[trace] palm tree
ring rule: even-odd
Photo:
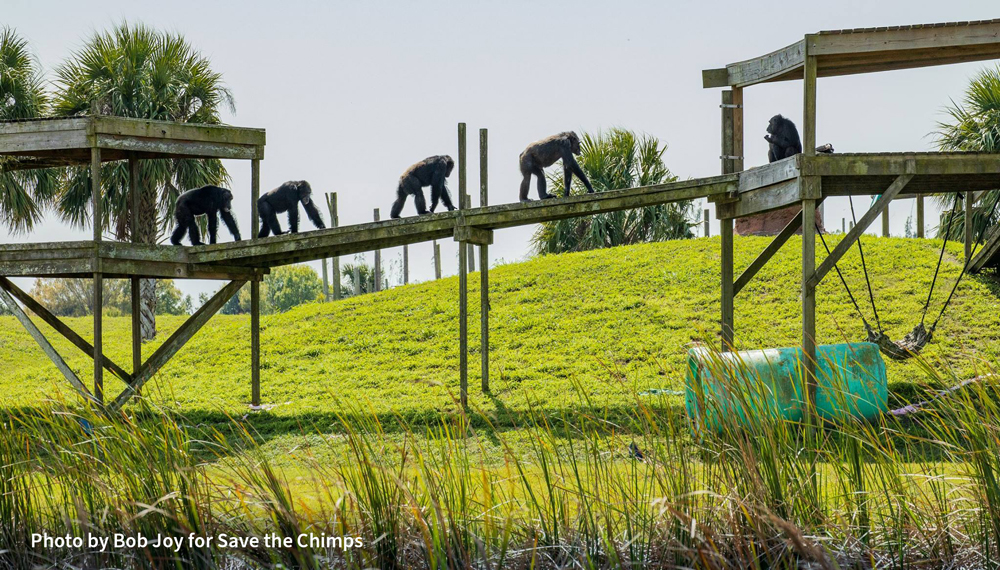
[[[18,36],[12,28],[0,27],[0,120],[20,120],[38,118],[46,113],[48,101],[43,88],[43,79],[39,64],[28,48],[26,41]],[[3,165],[12,161],[0,159],[0,220],[14,233],[29,232],[40,219],[45,206],[51,203],[57,188],[57,176],[55,170],[17,170],[3,172]]]
[[[543,223],[531,240],[537,253],[555,253],[593,249],[646,242],[693,237],[691,229],[693,202],[684,202]],[[673,181],[677,179],[664,164],[663,155],[667,147],[656,138],[648,135],[637,136],[633,131],[617,128],[592,135],[585,133],[582,139],[579,164],[590,180],[596,192],[601,192]],[[563,186],[562,175],[550,174],[549,184],[557,189]],[[583,185],[574,179],[573,194],[585,192]]]
[[[189,123],[219,124],[221,108],[234,110],[233,97],[222,81],[221,75],[211,69],[209,60],[193,49],[181,35],[159,32],[146,26],[122,23],[110,31],[96,34],[55,71],[57,91],[52,105],[56,116],[77,116],[90,114],[94,108],[99,114]],[[185,190],[208,184],[226,185],[230,178],[219,160],[141,160],[138,185],[140,196],[138,211],[132,216],[135,226],[130,225],[127,164],[122,162],[107,165],[102,171],[103,227],[111,230],[117,240],[125,240],[134,235],[139,243],[157,243],[170,223],[177,196]],[[59,191],[57,207],[63,219],[77,226],[87,225],[91,195],[88,168],[69,168]],[[142,313],[142,338],[147,341],[155,336],[155,290],[153,280],[145,278],[141,283]]]
[[[981,70],[971,81],[965,92],[962,104],[953,103],[945,109],[951,120],[939,123],[937,132],[939,149],[947,151],[974,151],[1000,154],[1000,67]],[[999,222],[997,203],[1000,199],[1000,190],[990,190],[973,209],[973,236],[982,236],[986,230]],[[944,209],[939,230],[940,235],[952,217],[948,239],[961,239],[964,234],[965,218],[961,207],[954,209],[955,199],[954,194],[938,197],[939,203]]]

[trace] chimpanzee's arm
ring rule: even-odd
[[[222,210],[220,213],[222,219],[235,241],[240,241],[241,237],[237,223],[231,211]]]
[[[321,214],[315,205],[315,201],[307,197],[302,200],[303,207],[308,217],[317,229],[325,229],[325,224]]]

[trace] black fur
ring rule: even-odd
[[[391,208],[390,218],[399,218],[408,195],[413,195],[418,214],[426,214],[435,210],[440,199],[449,211],[455,210],[445,180],[450,176],[455,164],[452,158],[446,155],[429,157],[409,167],[400,178],[397,190],[397,197]],[[428,212],[423,191],[424,186],[431,186],[431,206]]]
[[[774,162],[803,152],[797,128],[793,122],[779,114],[771,118],[766,130],[769,134],[764,137],[769,144],[769,152],[768,154],[769,162]]]
[[[530,183],[530,179],[533,174],[537,177],[537,187],[540,200],[556,197],[546,192],[546,183],[543,169],[561,159],[564,172],[564,195],[569,195],[573,175],[577,176],[586,187],[589,194],[594,191],[590,182],[576,161],[573,155],[579,155],[581,151],[579,138],[575,132],[564,132],[530,144],[522,153],[519,159],[521,171],[523,178],[520,188],[519,198],[523,202],[529,201],[528,194]]]
[[[241,240],[239,229],[231,211],[231,204],[233,196],[230,190],[215,186],[209,185],[183,192],[176,200],[174,215],[177,225],[171,237],[171,242],[175,245],[181,245],[181,240],[187,231],[192,245],[203,245],[200,239],[200,234],[195,216],[206,215],[208,220],[208,228],[211,245],[217,242],[218,216],[220,214],[228,230],[236,241]]]
[[[261,227],[257,237],[262,239],[272,233],[277,236],[283,233],[277,218],[278,213],[288,212],[289,233],[298,233],[298,204],[301,202],[306,214],[317,228],[324,229],[325,225],[321,214],[312,199],[312,192],[311,187],[307,181],[290,181],[262,195],[258,200],[258,212]]]

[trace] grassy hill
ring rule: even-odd
[[[579,410],[577,387],[606,413],[634,406],[636,390],[651,388],[682,389],[686,350],[696,342],[716,342],[719,307],[719,242],[717,238],[679,241],[547,257],[492,269],[492,395],[479,394],[478,278],[471,278],[470,392],[472,405],[500,426],[517,424],[519,415],[530,407],[559,412]],[[293,424],[331,423],[344,402],[367,407],[382,416],[429,422],[457,408],[457,278],[448,278],[333,303],[309,305],[262,319],[262,397],[269,410],[255,421],[264,432]],[[207,420],[246,413],[249,396],[249,333],[247,316],[216,316],[150,383],[145,393],[161,404]],[[898,395],[929,380],[928,365],[940,376],[966,377],[993,363],[1000,352],[1000,301],[997,287],[984,277],[964,280],[921,362],[887,363],[891,387]],[[739,347],[793,346],[799,343],[800,310],[798,296],[800,241],[794,238],[736,299],[736,328]],[[893,338],[900,338],[917,322],[938,254],[934,241],[867,238],[866,253],[882,323]],[[0,406],[31,406],[39,397],[70,393],[60,375],[13,317],[0,317]],[[834,272],[817,291],[820,343],[862,339],[863,328]],[[123,365],[129,364],[127,318],[106,319],[105,345],[108,355]],[[961,246],[952,244],[930,312],[935,315],[960,270]],[[869,316],[859,258],[855,249],[840,266]],[[764,238],[739,238],[736,243],[738,272],[768,243]],[[89,384],[90,362],[66,342],[54,343]],[[160,317],[160,343],[182,320]],[[89,319],[69,319],[70,325],[88,339],[92,334]],[[121,383],[106,373],[107,393],[120,391]],[[672,395],[664,403],[677,407],[682,399]],[[156,342],[143,348],[150,355]]]

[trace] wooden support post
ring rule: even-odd
[[[887,207],[883,210],[881,215],[882,229],[881,228],[882,237],[890,237],[889,212],[889,208],[887,204]]]
[[[721,172],[724,174],[734,172],[734,162],[732,158],[734,155],[734,115],[733,90],[723,90],[722,95],[721,113],[722,119],[721,123],[722,127],[721,140],[722,140],[721,153]]]
[[[842,218],[842,229],[841,233],[843,234],[846,233],[846,218]]]
[[[342,297],[341,286],[341,275],[339,257],[333,257],[331,261],[331,271],[333,283],[333,299],[338,300]],[[330,227],[333,228],[339,227],[339,220],[337,204],[337,192],[326,193],[326,200],[330,216]]]
[[[924,196],[919,194],[916,199],[916,238],[925,238],[924,223],[925,213]]]
[[[733,276],[734,278],[734,249],[733,230],[734,222],[732,218],[720,220],[721,232],[721,348],[725,353],[734,349],[734,300],[735,294]]]
[[[810,156],[815,155],[816,141],[816,117],[817,89],[817,58],[809,53],[810,36],[806,36],[804,65],[803,136],[802,145],[804,154]]]
[[[0,301],[6,304],[11,313],[17,318],[50,359],[79,394],[88,399],[96,401],[86,387],[69,367],[58,353],[28,316],[14,300],[6,290],[0,287]]]
[[[377,248],[374,252],[374,267],[373,271],[374,275],[374,291],[377,292],[381,291],[382,283],[382,277],[381,250]],[[380,219],[379,208],[374,208],[374,221],[379,223]]]
[[[801,293],[802,313],[802,345],[804,356],[805,380],[807,384],[808,402],[810,411],[815,405],[816,327],[816,301],[815,296],[816,286],[811,283],[815,268],[816,200],[803,200],[802,216],[803,220],[802,249],[802,289]],[[814,184],[819,184],[819,177],[808,177],[815,178]],[[806,184],[806,177],[802,177],[802,182]]]
[[[325,302],[329,302],[330,300],[329,275],[328,270],[328,265],[327,258],[324,257],[321,261],[322,269],[323,297]]]
[[[965,208],[964,231],[964,250],[966,263],[971,262],[973,247],[973,229],[974,219],[973,214],[974,196],[974,192],[967,192],[965,196]]]
[[[409,280],[409,264],[408,245],[404,244],[403,247],[403,283],[404,285],[408,284]]]
[[[732,170],[729,172],[741,172],[744,168],[744,110],[743,106],[744,100],[742,87],[732,87],[732,153],[734,157],[731,163]]]
[[[93,291],[94,361],[94,388],[93,393],[97,403],[103,403],[103,324],[102,320],[103,290],[103,277],[99,263],[93,275]],[[91,181],[93,224],[93,239],[96,248],[102,240],[103,218],[101,183],[101,149],[95,146],[91,150]]]
[[[792,218],[780,232],[772,240],[764,250],[740,275],[736,280],[733,289],[733,296],[738,295],[741,291],[759,271],[788,240],[793,235],[802,227],[802,215],[800,211],[796,216]]]
[[[710,237],[710,222],[709,217],[710,213],[708,208],[705,208],[703,214],[703,221],[704,237]]]
[[[464,410],[468,403],[468,339],[467,320],[468,304],[467,277],[468,269],[467,260],[469,248],[468,244],[459,242],[459,348],[460,402]],[[464,208],[467,194],[466,179],[467,158],[466,153],[466,123],[458,123],[459,184],[460,208]]]
[[[140,278],[133,275],[130,279],[132,366],[133,379],[138,373],[142,362],[141,312]],[[138,234],[137,230],[139,205],[140,204],[138,182],[139,177],[138,160],[134,155],[130,155],[128,160],[129,170],[129,185],[131,206],[130,211],[130,230],[132,243],[138,243]]]
[[[260,406],[260,278],[256,276],[251,282],[250,308],[251,360],[251,406]],[[251,240],[255,239],[259,231],[259,217],[257,203],[260,196],[260,159],[252,159],[251,164],[251,175],[252,223],[251,227],[253,232]]]
[[[435,239],[433,242],[433,251],[434,263],[435,279],[440,280],[442,276],[441,255],[440,246]]]
[[[361,279],[360,267],[356,264],[353,269],[354,295],[360,295],[364,293],[364,287],[362,286]]]
[[[479,245],[480,255],[481,325],[481,389],[485,393],[490,392],[489,381],[489,313],[490,309],[489,292],[489,263],[488,244]],[[488,130],[483,127],[480,131],[480,207],[488,207]]]

